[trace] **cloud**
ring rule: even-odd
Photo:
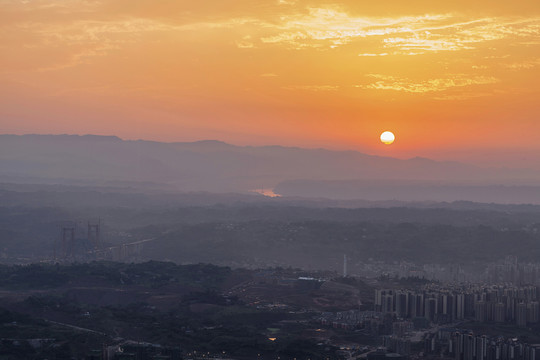
[[[248,36],[244,36],[243,39],[235,42],[237,47],[240,48],[248,49],[250,48],[254,48],[254,45],[252,41],[251,40],[251,36],[247,35]]]
[[[378,74],[369,74],[368,77],[375,78],[377,81],[367,85],[357,85],[358,88],[377,90],[389,90],[406,92],[411,93],[418,93],[439,92],[458,87],[462,87],[476,85],[494,84],[499,82],[500,80],[496,78],[487,76],[476,76],[470,77],[463,74],[457,74],[450,77],[429,79],[422,81],[414,81],[410,79]]]
[[[324,91],[336,91],[340,89],[340,86],[334,85],[296,85],[294,86],[290,86],[284,87],[284,89],[291,90],[298,90],[317,91],[315,92]]]
[[[430,52],[469,50],[484,42],[511,38],[523,42],[533,43],[540,40],[540,17],[492,17],[470,18],[456,14],[426,14],[414,16],[379,17],[351,15],[346,9],[336,6],[302,7],[292,0],[277,0],[271,19],[263,13],[240,16],[229,16],[215,17],[211,20],[189,16],[184,13],[176,19],[129,14],[107,17],[99,12],[103,2],[77,0],[57,2],[37,0],[18,7],[19,11],[46,10],[49,16],[40,15],[39,20],[33,19],[16,23],[16,28],[25,31],[33,31],[39,36],[44,36],[51,40],[75,42],[102,40],[111,41],[116,34],[138,34],[157,31],[176,33],[195,31],[216,31],[233,28],[236,37],[230,42],[240,48],[255,48],[266,45],[281,45],[291,49],[304,49],[313,48],[325,50],[335,49],[353,43],[365,44],[368,48],[361,56],[371,54],[414,55]],[[57,20],[58,13],[73,12],[70,21]],[[95,16],[80,15],[93,11]],[[14,5],[8,8],[15,12]]]
[[[385,36],[391,34],[414,31],[408,25],[415,24],[425,24],[433,21],[445,19],[448,15],[425,15],[414,17],[382,18],[360,17],[352,17],[340,8],[309,8],[307,15],[285,15],[280,18],[281,22],[273,27],[279,33],[260,38],[263,43],[281,43],[297,49],[309,47],[321,47],[332,48],[349,43],[356,39]]]
[[[92,58],[106,56],[121,49],[127,45],[146,41],[144,37],[151,34],[158,36],[177,36],[187,33],[195,33],[203,31],[215,31],[226,28],[231,29],[249,23],[251,19],[229,19],[224,21],[206,22],[197,22],[186,24],[174,24],[152,19],[126,17],[121,19],[107,20],[74,20],[62,22],[47,22],[27,21],[21,22],[7,29],[4,36],[11,34],[24,35],[25,43],[14,45],[26,48],[45,49],[49,51],[56,49],[56,53],[63,59],[52,64],[41,65],[35,70],[42,71],[50,71],[63,69],[83,64],[90,63]],[[254,45],[249,36],[245,36],[234,42],[238,48],[253,48]]]
[[[483,56],[503,57],[511,52],[513,46],[537,46],[540,41],[540,17],[513,16],[477,17],[456,13],[438,13],[404,16],[359,16],[340,6],[317,6],[305,7],[303,2],[292,0],[268,0],[261,6],[264,11],[204,16],[186,11],[181,11],[183,7],[198,6],[202,9],[210,5],[190,5],[186,2],[166,2],[175,16],[146,14],[140,9],[147,9],[149,2],[138,0],[123,14],[118,10],[125,1],[116,0],[104,1],[76,0],[62,1],[37,0],[25,2],[15,1],[0,2],[0,10],[16,16],[9,16],[9,24],[1,24],[0,51],[6,54],[14,53],[13,49],[22,49],[20,53],[32,48],[45,49],[50,56],[34,66],[34,70],[53,71],[91,63],[94,59],[122,53],[122,49],[132,44],[149,44],[153,41],[161,41],[164,48],[173,44],[179,48],[189,42],[210,48],[214,46],[229,47],[230,52],[239,51],[242,55],[257,51],[269,52],[313,49],[324,52],[346,54],[359,62],[370,57],[418,56],[418,55],[472,51],[481,47],[498,49]],[[513,70],[526,70],[537,66],[535,62],[516,57],[503,67]],[[437,86],[424,83],[417,87],[404,85],[397,81],[396,87],[408,92]],[[117,12],[104,13],[109,3],[113,3]],[[392,86],[380,79],[377,88]],[[484,69],[476,64],[468,68],[477,71]],[[459,78],[456,83],[461,84],[464,80]]]
[[[455,94],[444,94],[438,95],[433,97],[434,100],[447,101],[459,101],[486,97],[491,96],[494,94],[491,92],[461,92],[463,93]]]
[[[453,51],[474,49],[476,45],[486,42],[510,38],[533,39],[540,36],[540,18],[493,17],[469,19],[453,14],[432,14],[416,16],[388,17],[362,17],[350,15],[339,7],[309,8],[308,14],[296,14],[280,16],[280,22],[270,29],[278,32],[261,38],[261,43],[272,44],[281,44],[293,49],[315,48],[330,49],[356,42],[365,42],[369,39],[373,39],[379,43],[374,46],[384,53],[391,49],[393,54],[412,55],[427,52]]]
[[[383,56],[387,56],[390,54],[386,53],[381,53],[375,54],[377,53],[361,53],[363,54],[358,54],[358,56],[363,57],[372,57]]]
[[[538,66],[540,66],[540,58],[538,59],[530,60],[526,60],[521,62],[517,62],[502,64],[502,66],[508,69],[513,70],[527,70],[532,69]]]

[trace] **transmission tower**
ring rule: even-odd
[[[61,253],[60,255],[62,259],[74,256],[73,251],[75,243],[75,227],[62,227],[61,234]]]
[[[88,241],[93,248],[93,250],[97,250],[101,249],[101,242],[100,237],[101,229],[100,218],[97,223],[91,223],[89,220],[88,225]]]

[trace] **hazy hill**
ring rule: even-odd
[[[390,200],[409,201],[428,200],[436,202],[451,202],[457,200],[466,200],[481,203],[528,204],[540,204],[540,186],[510,185],[483,183],[468,183],[464,182],[456,183],[448,182],[389,180],[336,180],[332,181],[310,180],[293,180],[280,183],[274,190],[284,196],[297,196],[311,198],[323,196],[327,198],[344,200],[349,199],[363,199],[371,201],[376,201],[382,199]]]
[[[126,141],[113,136],[39,135],[0,135],[0,182],[54,183],[165,189],[178,191],[243,192],[255,189],[276,187],[286,195],[314,196],[340,198],[366,198],[372,200],[469,200],[468,193],[476,193],[475,188],[460,195],[462,188],[448,192],[446,197],[432,198],[432,193],[437,193],[448,184],[458,184],[463,187],[529,181],[540,180],[540,174],[527,170],[520,171],[479,167],[455,162],[441,162],[420,158],[405,160],[368,155],[353,151],[332,151],[321,149],[305,149],[276,146],[254,147],[240,147],[217,141],[202,141],[190,143],[165,143],[146,141]],[[512,195],[497,198],[500,188],[494,194],[493,202],[522,202],[531,194],[539,193],[537,188],[524,188],[517,201],[512,201]],[[375,181],[378,187],[374,192],[365,181]],[[432,190],[427,192],[423,191],[426,181],[430,182]],[[342,188],[338,193],[329,189],[328,184]],[[491,201],[490,193],[477,201]],[[531,202],[540,203],[540,199],[531,196]],[[305,192],[307,184],[311,189]]]

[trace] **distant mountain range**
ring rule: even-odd
[[[540,188],[534,185],[540,181],[540,173],[527,169],[484,168],[456,162],[443,162],[422,158],[403,160],[387,157],[373,156],[354,151],[333,151],[322,149],[306,149],[280,146],[242,147],[211,140],[207,141],[168,143],[148,141],[127,141],[113,136],[75,135],[0,135],[0,182],[85,185],[98,186],[132,187],[140,189],[159,189],[171,191],[245,192],[266,188],[286,196],[324,197],[340,199],[439,201],[469,200],[473,201],[515,203],[540,203]]]

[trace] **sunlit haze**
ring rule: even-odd
[[[0,0],[0,359],[343,360],[540,360],[540,0]]]
[[[148,0],[0,0],[0,121],[2,133],[93,134],[113,134],[126,139],[146,139],[162,141],[192,141],[214,138],[238,145],[280,145],[352,150],[401,158],[417,156],[475,162],[488,165],[539,166],[535,155],[540,149],[540,4],[537,0],[505,1],[371,1],[263,0],[152,1]],[[399,141],[388,147],[381,143],[378,136],[387,128],[399,135]]]

